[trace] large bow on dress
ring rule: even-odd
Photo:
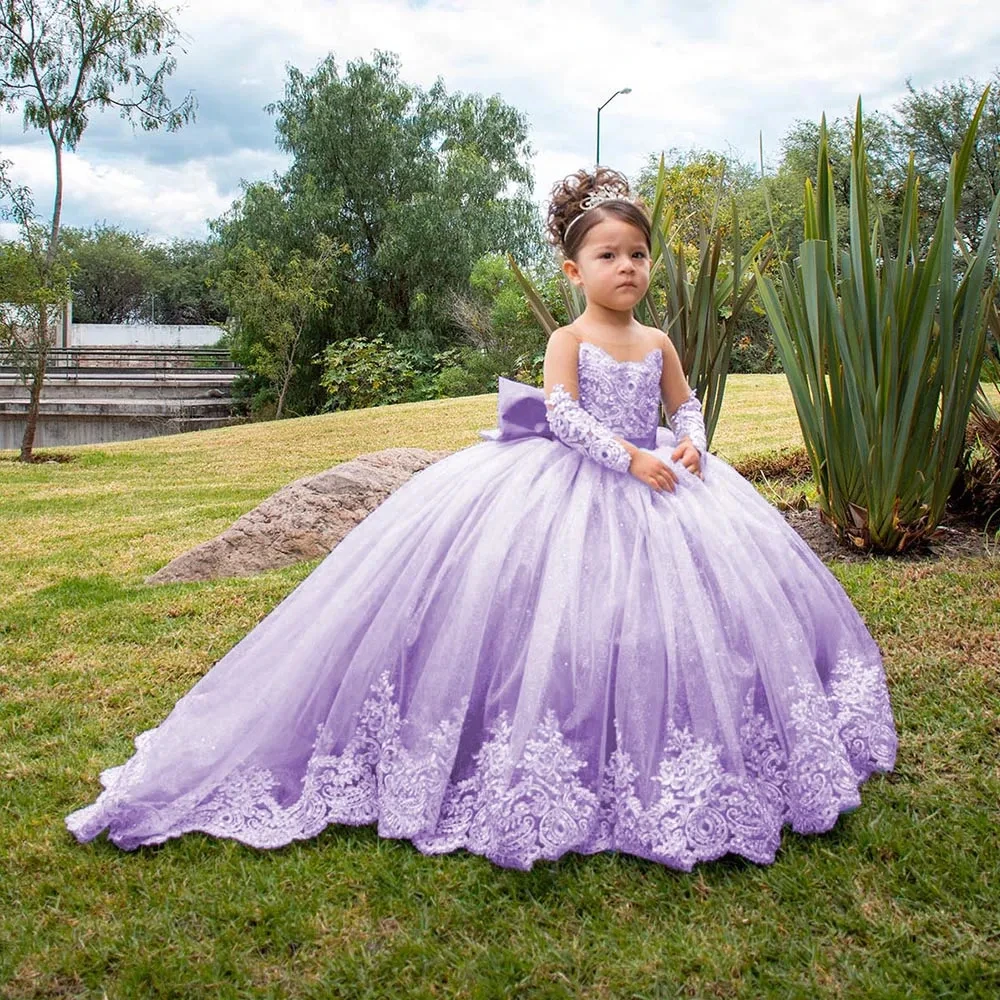
[[[479,431],[480,436],[488,440],[510,440],[531,436],[538,436],[554,439],[547,417],[544,389],[499,376],[498,383],[498,407],[497,428]]]

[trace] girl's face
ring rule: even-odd
[[[650,276],[650,255],[642,232],[631,224],[614,216],[602,220],[592,227],[586,235],[574,261],[564,261],[563,269],[569,279],[582,288],[588,302],[618,311],[631,310],[648,290]]]

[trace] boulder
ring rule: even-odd
[[[324,556],[360,521],[417,472],[451,453],[447,451],[432,451],[416,448],[392,448],[362,455],[313,476],[305,477],[284,487],[242,517],[220,535],[179,556],[145,580],[151,584],[187,582],[249,575]]]

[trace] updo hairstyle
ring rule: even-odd
[[[628,181],[621,172],[599,165],[593,174],[582,169],[556,183],[552,190],[548,215],[547,230],[553,242],[567,259],[575,260],[587,234],[597,223],[610,217],[618,218],[635,226],[642,233],[648,249],[651,249],[651,231],[650,222],[641,201],[607,201],[585,211],[582,207],[583,201],[600,187],[608,187],[621,193],[622,198],[631,198]]]

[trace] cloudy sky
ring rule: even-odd
[[[225,212],[239,193],[240,181],[269,178],[287,164],[275,146],[273,121],[263,107],[282,95],[287,64],[308,72],[331,51],[342,69],[349,59],[370,57],[375,48],[399,53],[404,80],[427,87],[440,75],[449,91],[497,93],[529,116],[537,199],[542,202],[555,179],[593,162],[596,108],[619,88],[632,87],[601,112],[602,162],[634,175],[651,151],[695,147],[734,151],[755,163],[760,132],[768,160],[776,159],[782,137],[794,120],[849,114],[859,93],[868,109],[890,111],[905,91],[908,77],[920,89],[965,76],[985,81],[1000,64],[1000,4],[993,0],[740,0],[519,0],[373,0],[196,0],[177,10],[176,19],[186,39],[168,90],[178,100],[191,90],[198,100],[197,122],[173,134],[135,133],[113,113],[96,116],[66,166],[65,220],[69,225],[115,224],[159,238],[205,236],[207,220]],[[40,211],[49,210],[53,188],[51,147],[9,115],[0,117],[0,157],[13,161],[13,178],[32,187]]]

